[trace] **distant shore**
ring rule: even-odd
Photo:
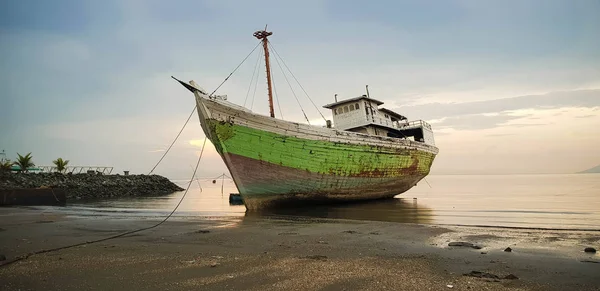
[[[51,188],[64,190],[67,200],[80,199],[102,198],[136,196],[153,196],[164,195],[184,190],[163,176],[155,175],[114,175],[92,174],[85,173],[77,174],[47,173],[0,173],[0,190],[26,189],[37,188]]]
[[[266,218],[260,215],[235,218],[197,217],[175,218],[156,228],[125,237],[34,256],[0,268],[0,290],[76,290],[91,289],[114,290],[395,290],[596,290],[600,284],[598,255],[584,253],[578,243],[597,244],[600,233],[511,231],[470,228],[450,228],[413,224],[347,220]],[[55,248],[102,238],[155,224],[161,218],[113,219],[80,219],[47,209],[42,212],[25,208],[0,208],[0,248],[7,261],[32,251]],[[476,244],[479,249],[468,245],[453,247],[447,245],[455,239]],[[536,240],[543,248],[532,248]],[[503,251],[509,245],[513,252]]]

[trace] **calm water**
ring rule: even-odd
[[[451,225],[468,225],[571,229],[600,229],[600,174],[575,174],[571,175],[467,175],[429,176],[427,182],[423,181],[417,186],[394,199],[367,203],[358,203],[334,206],[313,206],[296,209],[279,210],[266,213],[247,215],[265,215],[334,218]],[[133,198],[76,203],[60,209],[69,214],[80,216],[106,216],[114,218],[166,216],[175,206],[183,194],[183,191],[167,196],[152,198]],[[210,180],[200,180],[201,190],[198,183],[194,182],[175,216],[190,217],[246,216],[245,207],[241,205],[229,205],[228,194],[237,192],[232,180],[217,181],[216,185]],[[176,181],[185,188],[185,182]]]

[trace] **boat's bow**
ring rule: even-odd
[[[180,83],[180,84],[193,93],[197,93],[196,92],[203,94],[202,95],[208,96],[205,90],[204,90],[197,85],[193,80],[188,83],[180,80],[174,77],[175,76],[170,76],[174,79]]]
[[[183,86],[195,95],[196,107],[202,128],[206,136],[213,142],[213,138],[206,122],[206,120],[211,118],[211,112],[206,108],[205,102],[209,102],[211,97],[197,84],[192,80],[188,83],[180,80],[172,76],[172,78],[179,82]]]

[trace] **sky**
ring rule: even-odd
[[[431,174],[508,174],[571,173],[600,165],[600,0],[515,0],[493,1],[463,0],[376,1],[322,0],[288,1],[178,0],[171,1],[143,0],[8,0],[0,2],[0,146],[10,158],[30,152],[36,165],[48,165],[58,157],[70,160],[71,165],[113,167],[115,172],[148,173],[170,145],[194,106],[193,96],[170,77],[193,80],[208,91],[213,91],[259,43],[251,34],[268,26],[271,44],[294,75],[286,74],[294,90],[290,89],[276,61],[272,67],[278,103],[276,116],[303,123],[302,107],[313,124],[324,123],[311,100],[329,120],[332,114],[321,106],[332,102],[335,93],[340,100],[364,94],[368,83],[371,97],[385,102],[384,107],[397,111],[412,120],[423,119],[432,125],[439,150]],[[216,93],[228,95],[229,101],[250,107],[261,114],[269,114],[263,64],[259,61],[259,50],[255,50]],[[155,172],[173,179],[188,179],[199,154],[204,136],[196,114]],[[228,172],[210,142],[201,159],[199,177],[214,177]],[[308,99],[293,78],[308,92]]]

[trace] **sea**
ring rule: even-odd
[[[542,175],[430,175],[410,190],[391,199],[360,203],[303,206],[298,208],[277,209],[266,212],[247,214],[244,206],[230,203],[229,194],[238,192],[231,179],[198,179],[193,181],[173,180],[183,188],[190,187],[186,194],[184,190],[166,196],[125,198],[70,202],[67,206],[53,209],[72,216],[87,217],[104,217],[116,219],[141,218],[155,219],[168,216],[181,201],[173,216],[177,218],[242,218],[248,215],[263,216],[319,218],[382,221],[404,223],[542,229],[600,230],[600,174],[546,174]]]

